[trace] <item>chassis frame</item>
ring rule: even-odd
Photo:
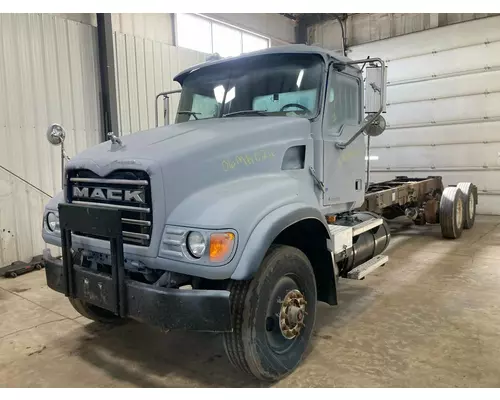
[[[398,176],[392,180],[370,184],[365,195],[365,200],[360,209],[364,211],[370,211],[381,215],[385,218],[390,219],[405,215],[414,220],[416,224],[435,223],[439,223],[439,204],[444,187],[440,176],[429,176],[425,178],[410,178],[406,176]],[[477,204],[477,188],[474,184],[473,188],[476,206]]]
[[[176,329],[215,332],[229,332],[233,329],[231,317],[230,291],[201,289],[184,290],[177,288],[168,288],[154,284],[149,284],[128,278],[123,267],[124,261],[121,210],[74,204],[61,203],[59,207],[59,216],[61,233],[62,259],[52,257],[48,248],[44,252],[44,258],[47,283],[50,288],[64,294],[68,297],[81,300],[111,312],[123,318],[130,318],[165,329]],[[405,214],[417,223],[439,223],[439,203],[443,188],[442,177],[412,178],[399,176],[392,180],[369,185],[361,210],[376,213],[390,219]],[[110,241],[111,267],[109,273],[105,273],[86,268],[76,262],[77,254],[72,248],[72,233],[93,235]],[[477,187],[473,186],[475,197],[477,205]]]

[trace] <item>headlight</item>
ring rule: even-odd
[[[199,232],[194,231],[190,232],[187,238],[187,246],[189,251],[192,256],[196,258],[200,258],[204,253],[206,249],[206,242],[204,236]]]
[[[49,212],[46,217],[47,226],[48,228],[51,232],[56,232],[54,231],[59,230],[59,220],[55,213],[51,212]]]
[[[228,262],[234,254],[238,243],[238,238],[236,230],[232,229],[222,230],[212,230],[201,228],[192,228],[166,225],[158,253],[159,257],[163,258],[183,261],[204,266],[221,266]]]

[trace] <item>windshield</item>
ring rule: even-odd
[[[317,113],[324,61],[320,56],[311,54],[272,54],[238,60],[228,64],[225,63],[203,68],[188,75],[183,82],[182,92],[175,123],[211,118],[246,116],[290,116],[308,118],[315,117]]]

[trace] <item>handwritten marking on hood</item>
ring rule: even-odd
[[[229,171],[234,169],[239,166],[243,166],[245,167],[249,166],[266,161],[275,157],[275,153],[271,151],[263,150],[259,150],[253,153],[248,153],[222,160],[222,167],[225,172]]]

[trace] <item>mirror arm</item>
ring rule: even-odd
[[[155,99],[155,127],[158,127],[159,122],[158,111],[158,100],[160,96],[163,96],[164,97],[164,101],[166,100],[167,105],[168,103],[168,95],[172,94],[179,93],[183,90],[181,89],[177,89],[179,90],[175,90],[158,93]],[[168,116],[169,115],[164,115],[164,118]]]
[[[378,112],[374,114],[374,116],[367,121],[347,142],[337,142],[335,143],[335,147],[339,149],[344,149],[352,143],[369,125],[373,123],[376,119],[382,112],[383,106],[381,106],[381,108]]]
[[[358,131],[346,142],[336,142],[335,147],[343,150],[353,142],[367,127],[375,121],[378,116],[380,116],[383,111],[385,102],[385,93],[381,93],[381,97],[382,97],[379,110],[368,121],[364,123]],[[346,65],[351,65],[360,64],[368,62],[377,62],[381,65],[382,81],[383,83],[385,80],[385,63],[382,59],[378,58],[369,58],[364,60],[357,60],[345,62]]]
[[[66,157],[64,146],[64,142],[61,142],[61,169],[62,181],[62,185],[61,187],[63,192],[64,200],[67,201],[67,186],[65,172],[65,167]]]

